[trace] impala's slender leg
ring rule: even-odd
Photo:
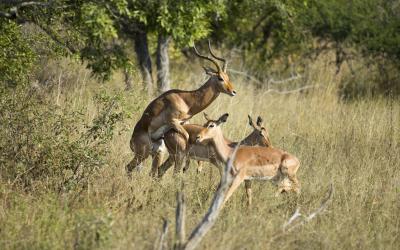
[[[234,178],[234,179],[227,193],[226,192],[226,196],[224,200],[224,204],[226,203],[229,198],[230,198],[233,193],[239,186],[243,181],[243,178],[238,175]]]
[[[286,191],[284,192],[288,192],[292,190],[298,194],[300,193],[298,178],[297,180],[296,173],[300,165],[298,160],[296,159],[290,158],[286,158],[288,156],[285,156],[285,159],[282,162],[280,166],[280,171],[284,177],[283,179],[280,183],[280,188],[281,192]]]
[[[223,169],[221,163],[216,160],[215,158],[211,158],[210,160],[210,164],[211,163],[215,166],[216,166],[219,171],[219,173],[222,180],[222,178]]]
[[[296,174],[289,174],[288,177],[291,182],[292,185],[291,190],[295,192],[296,194],[300,194],[300,184],[297,178]]]
[[[203,169],[203,165],[201,161],[197,161],[197,173],[201,173]]]
[[[179,153],[175,155],[175,160],[174,175],[180,174],[181,170],[183,163],[185,157],[184,156],[182,153]]]
[[[147,159],[150,154],[150,141],[146,133],[138,133],[133,135],[131,140],[130,145],[131,148],[134,153],[134,159],[126,166],[126,170],[129,176],[134,169],[135,169],[146,159]]]
[[[158,173],[158,177],[161,178],[166,172],[173,164],[174,163],[174,159],[173,156],[170,155],[166,161],[160,166]]]
[[[288,193],[292,188],[291,182],[288,176],[284,176],[284,177],[280,182],[278,185],[278,190],[275,195],[276,197],[280,195],[280,194],[284,192]]]
[[[128,174],[129,176],[134,169],[139,169],[141,165],[142,162],[150,155],[150,151],[148,151],[143,154],[137,153],[131,161],[126,167],[126,170]]]
[[[170,125],[172,126],[172,129],[176,130],[176,132],[182,135],[183,136],[184,136],[185,141],[188,142],[189,140],[189,135],[187,131],[185,129],[181,124],[181,121],[177,119],[173,119]]]
[[[288,168],[288,177],[289,179],[292,183],[292,189],[296,194],[300,194],[300,184],[297,178],[296,173],[300,165],[299,162],[296,164],[295,164]]]
[[[188,170],[190,166],[190,158],[188,157],[186,157],[185,165],[183,169],[184,174],[186,171],[188,171]]]
[[[252,202],[252,196],[251,181],[249,180],[245,180],[245,185],[246,193],[248,200],[248,206],[251,206]]]
[[[155,153],[153,150],[152,159],[153,157],[152,164],[152,168],[150,174],[153,177],[157,177],[158,175],[158,171],[159,167],[162,163],[166,152],[167,152],[167,149],[162,139],[161,142],[157,148],[156,147]]]

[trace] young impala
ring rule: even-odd
[[[234,159],[232,172],[234,179],[226,195],[224,202],[226,202],[242,182],[245,181],[246,192],[248,199],[248,203],[250,206],[252,201],[251,192],[251,180],[270,180],[279,186],[277,193],[293,191],[299,194],[300,186],[296,174],[300,164],[299,160],[294,156],[282,150],[273,147],[247,146],[239,146]],[[234,150],[225,140],[220,125],[226,121],[226,114],[219,118],[216,122],[210,122],[198,135],[196,141],[205,144],[210,143],[215,151],[220,161],[226,163],[232,155]]]
[[[159,177],[162,177],[169,168],[175,163],[174,173],[178,173],[180,170],[184,160],[186,159],[184,170],[184,173],[188,168],[190,163],[190,159],[209,162],[216,166],[222,175],[221,163],[218,158],[214,149],[211,145],[207,145],[196,143],[197,136],[203,128],[208,126],[208,124],[217,122],[217,120],[209,119],[205,112],[204,116],[207,121],[204,125],[190,124],[182,125],[189,134],[189,139],[187,142],[180,133],[179,134],[172,130],[168,131],[164,136],[164,141],[170,155],[168,159],[161,166],[159,170]],[[262,125],[262,119],[259,115],[255,125],[250,115],[248,117],[249,121],[249,125],[254,129],[246,138],[241,141],[241,145],[247,145],[252,146],[256,145],[261,146],[267,146],[271,145],[267,132]],[[225,143],[231,147],[235,147],[238,142],[234,142],[224,137]]]
[[[133,160],[125,167],[129,173],[139,165],[152,153],[153,161],[151,174],[156,177],[158,169],[166,149],[162,145],[162,137],[166,131],[172,128],[184,136],[185,140],[189,140],[189,136],[182,124],[193,116],[206,108],[218,97],[221,92],[233,96],[237,95],[226,72],[226,60],[215,56],[211,49],[209,42],[209,51],[213,58],[199,54],[196,48],[194,47],[195,52],[198,57],[208,60],[216,66],[216,70],[209,68],[205,68],[206,72],[210,77],[198,90],[188,91],[174,89],[166,92],[159,96],[148,105],[140,119],[135,126],[130,142],[130,146],[135,155]],[[223,62],[222,69],[215,59],[219,60]]]

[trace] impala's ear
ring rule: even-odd
[[[256,124],[259,126],[261,126],[261,124],[263,121],[261,117],[259,115],[256,122]]]
[[[227,113],[223,114],[217,121],[218,126],[219,124],[224,123],[226,122],[229,115],[230,114]]]
[[[205,112],[203,114],[205,119],[208,121],[210,121],[211,120]]]
[[[254,128],[254,124],[252,119],[250,115],[248,115],[249,125]]]
[[[204,68],[206,74],[212,76],[218,75],[218,72],[213,69],[209,67],[203,67],[203,70]]]

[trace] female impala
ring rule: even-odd
[[[200,55],[195,47],[194,48],[196,55],[201,58],[211,61],[216,67],[217,71],[210,68],[205,68],[206,72],[210,77],[198,90],[188,91],[174,89],[166,92],[159,96],[148,105],[140,119],[135,126],[130,142],[130,146],[135,155],[133,160],[128,164],[126,168],[129,173],[146,159],[152,152],[153,160],[151,175],[156,176],[160,164],[165,150],[162,148],[162,137],[166,131],[172,128],[184,136],[185,140],[189,140],[189,136],[182,124],[193,116],[206,108],[218,97],[221,92],[233,96],[236,94],[226,72],[226,60],[215,56],[212,51],[209,43],[209,51],[213,58],[206,56]],[[215,59],[223,61],[222,69]]]
[[[232,173],[234,177],[232,184],[227,193],[224,202],[226,202],[241,183],[245,180],[245,185],[249,206],[251,203],[251,188],[250,181],[255,179],[264,180],[271,180],[279,186],[277,193],[292,191],[299,193],[300,187],[296,174],[300,164],[298,159],[294,156],[282,150],[273,147],[247,146],[239,146],[234,159]],[[234,149],[227,144],[220,128],[219,124],[226,122],[226,115],[222,115],[216,122],[210,122],[199,134],[196,141],[203,143],[210,143],[216,152],[218,159],[226,163],[233,153]]]
[[[207,145],[196,143],[197,136],[203,128],[208,126],[209,123],[218,121],[216,120],[209,119],[205,112],[204,116],[207,121],[203,126],[195,124],[185,124],[183,126],[189,135],[189,139],[187,142],[180,133],[179,134],[171,130],[164,134],[164,141],[168,149],[170,155],[166,162],[162,164],[159,170],[159,177],[162,177],[165,173],[172,165],[175,162],[174,174],[179,172],[184,159],[186,158],[186,164],[185,162],[184,173],[188,168],[190,163],[190,159],[201,161],[208,161],[217,167],[222,175],[221,163],[218,159],[215,151],[211,145]],[[256,145],[261,146],[267,146],[271,145],[267,132],[262,125],[262,118],[258,116],[256,124],[254,124],[252,119],[249,114],[249,124],[253,129],[252,133],[240,142],[243,145],[247,145],[252,146]],[[224,138],[226,144],[234,148],[238,142],[234,142],[226,138]]]

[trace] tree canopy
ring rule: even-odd
[[[132,51],[131,44],[135,44],[138,63],[144,74],[152,81],[151,57],[148,44],[147,36],[151,34],[158,35],[157,64],[157,71],[165,71],[169,66],[160,62],[166,59],[170,39],[176,47],[181,49],[192,46],[195,42],[210,37],[228,48],[240,48],[242,55],[251,55],[252,63],[261,67],[275,58],[288,55],[306,55],[325,48],[322,44],[330,44],[329,48],[336,50],[339,64],[346,59],[345,47],[355,49],[361,56],[371,59],[378,58],[390,61],[396,65],[400,65],[400,4],[395,0],[305,0],[301,1],[291,0],[280,1],[276,0],[243,0],[237,1],[215,0],[178,1],[114,0],[107,1],[103,0],[17,1],[10,0],[0,3],[0,42],[4,51],[0,56],[0,62],[19,62],[6,64],[2,63],[3,81],[14,77],[14,83],[28,73],[30,66],[35,59],[35,52],[30,45],[35,44],[35,39],[22,37],[22,27],[27,24],[34,24],[51,43],[50,50],[61,56],[72,55],[84,60],[94,73],[106,81],[116,69],[132,70],[135,60],[128,51]],[[11,60],[11,51],[18,51]]]

